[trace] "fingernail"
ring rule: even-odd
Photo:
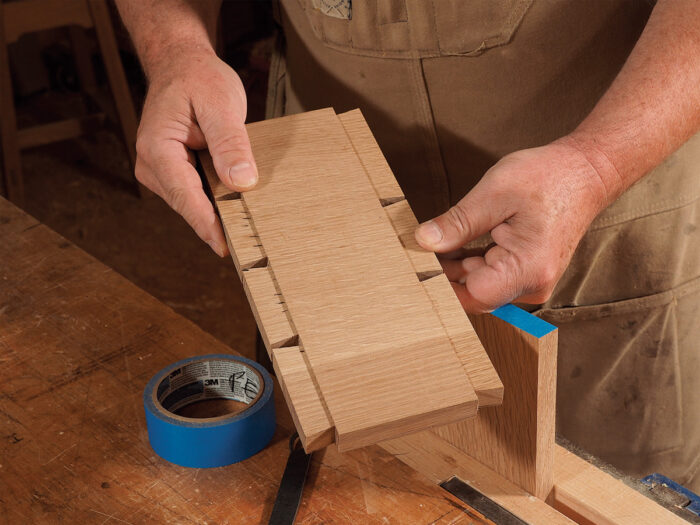
[[[242,189],[253,187],[257,183],[258,177],[257,170],[248,162],[242,162],[229,168],[228,173],[233,184]]]
[[[424,241],[428,244],[433,245],[437,245],[442,241],[443,237],[443,233],[440,227],[433,221],[429,221],[421,225],[420,225],[417,231],[417,235]]]
[[[220,257],[224,257],[224,253],[220,245],[215,241],[211,240],[212,241],[208,241],[208,244],[213,251]]]

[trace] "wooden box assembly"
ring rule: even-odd
[[[234,195],[219,182],[208,154],[199,154],[238,270],[306,451],[336,443],[341,451],[474,417],[478,407],[501,403],[503,386],[454,294],[435,255],[420,248],[413,237],[417,222],[359,110],[339,116],[328,109],[248,125],[248,130],[261,178],[254,191]]]
[[[208,152],[199,152],[199,160],[227,236],[230,249],[304,447],[309,452],[335,443],[341,451],[377,442],[406,463],[438,483],[456,475],[527,523],[684,523],[678,516],[554,443],[557,331],[553,326],[509,304],[487,315],[466,317],[434,254],[421,250],[412,236],[418,223],[359,110],[339,115],[327,109],[247,125],[260,176],[256,190],[234,194],[219,181]]]

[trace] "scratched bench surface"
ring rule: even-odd
[[[147,380],[165,365],[194,354],[235,352],[64,239],[0,197],[0,523],[257,523],[267,520],[286,461],[288,437],[293,426],[281,396],[277,391],[278,430],[270,446],[254,457],[236,465],[214,469],[187,469],[173,465],[156,456],[148,444],[141,395]],[[480,515],[375,445],[340,455],[331,449],[315,454],[297,523],[488,523]]]

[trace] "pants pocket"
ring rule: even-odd
[[[643,297],[600,305],[540,310],[536,314],[559,327],[560,336],[557,397],[557,427],[559,433],[587,451],[631,474],[639,476],[659,471],[686,481],[693,477],[700,448],[700,359],[698,355],[700,336],[700,277],[671,290]]]

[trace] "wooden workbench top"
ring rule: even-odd
[[[292,422],[277,390],[278,429],[272,443],[257,456],[233,466],[213,469],[190,469],[176,466],[159,458],[149,447],[142,403],[143,388],[152,375],[166,365],[193,355],[235,352],[46,227],[0,197],[0,523],[258,523],[268,518],[285,465]],[[372,446],[341,455],[329,448],[314,457],[297,523],[487,523],[474,511],[378,447]]]

